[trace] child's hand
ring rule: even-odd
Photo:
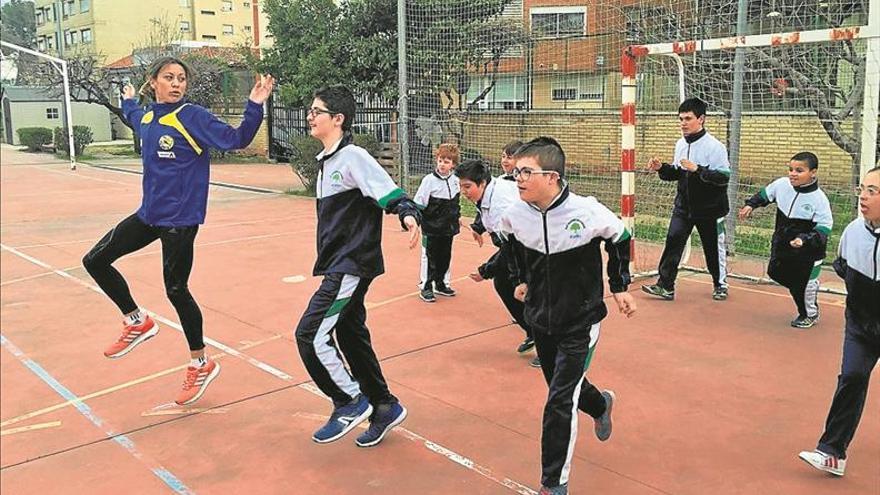
[[[688,171],[693,172],[697,170],[697,164],[687,159],[681,159],[680,163],[682,168]]]
[[[738,213],[738,217],[741,221],[749,217],[753,211],[752,207],[747,205],[740,209]]]
[[[469,278],[475,282],[480,282],[486,280],[480,275],[479,271],[476,271],[469,274]]]
[[[474,240],[478,245],[480,247],[482,247],[483,243],[483,239],[482,235],[472,230],[472,236]]]
[[[517,285],[514,291],[514,298],[520,302],[524,302],[525,300],[528,288],[526,283],[522,283]]]
[[[648,168],[653,171],[658,171],[662,167],[662,163],[660,159],[656,157],[652,157],[649,161],[648,164]]]
[[[408,232],[410,232],[409,249],[415,248],[418,244],[419,239],[420,235],[420,229],[416,220],[413,216],[406,216],[404,219],[404,223]]]
[[[636,311],[636,304],[632,295],[627,292],[623,292],[619,293],[614,293],[613,297],[618,307],[620,313],[624,314],[628,318],[632,317]]]
[[[801,248],[804,244],[802,239],[800,238],[796,238],[791,241],[790,240],[790,245],[794,248]]]

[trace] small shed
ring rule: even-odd
[[[6,143],[20,145],[17,129],[28,127],[43,127],[51,129],[64,126],[65,122],[63,98],[55,98],[47,87],[3,85],[0,95],[2,103],[3,128]],[[111,114],[107,109],[99,105],[72,101],[71,104],[73,124],[91,127],[94,142],[111,141]]]

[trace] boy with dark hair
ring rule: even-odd
[[[674,286],[683,252],[689,236],[696,226],[701,239],[707,267],[712,276],[714,288],[712,298],[719,301],[727,299],[728,289],[726,282],[726,253],[724,229],[725,218],[729,211],[727,192],[730,170],[726,147],[704,129],[707,106],[705,102],[697,98],[690,98],[681,103],[678,111],[682,136],[676,144],[672,163],[662,163],[658,157],[651,157],[648,165],[650,170],[657,171],[661,180],[678,181],[677,192],[664,248],[659,264],[659,276],[656,284],[642,286],[642,290],[652,295],[668,300],[674,300]]]
[[[447,297],[455,296],[455,291],[447,285],[449,278],[449,272],[453,239],[460,231],[460,191],[459,180],[453,173],[460,160],[459,147],[454,144],[441,144],[436,151],[436,169],[423,178],[414,198],[415,203],[422,208],[422,228],[424,235],[424,250],[427,263],[426,273],[420,293],[420,298],[427,303],[436,302],[435,293]]]
[[[295,333],[298,349],[307,371],[319,389],[333,400],[334,409],[327,423],[314,433],[313,440],[319,443],[336,441],[369,417],[371,426],[355,440],[359,447],[369,447],[380,443],[388,431],[406,418],[407,411],[390,392],[371,344],[369,330],[366,325],[365,295],[373,279],[385,272],[381,248],[382,212],[398,214],[402,226],[410,232],[410,249],[416,246],[419,236],[418,223],[420,216],[417,208],[367,151],[355,145],[350,131],[355,109],[354,97],[345,87],[337,86],[316,90],[307,118],[311,135],[324,145],[317,158],[317,260],[312,274],[325,276],[301,318]],[[346,369],[343,354],[351,371]]]
[[[509,269],[508,251],[499,233],[502,214],[513,204],[520,201],[516,183],[500,178],[493,179],[487,163],[479,160],[470,160],[457,167],[455,172],[459,179],[462,193],[467,199],[475,203],[483,225],[488,232],[493,243],[499,250],[468,276],[477,283],[488,279],[492,280],[496,292],[513,319],[525,331],[525,339],[516,350],[520,353],[528,352],[535,345],[530,328],[523,318],[524,304],[513,296],[514,286]],[[540,360],[536,357],[528,363],[534,367],[540,367]]]
[[[826,420],[825,429],[815,450],[800,452],[799,457],[817,469],[838,476],[844,476],[847,459],[847,449],[854,436],[864,409],[871,373],[880,358],[880,263],[880,167],[874,167],[867,172],[857,188],[860,212],[863,218],[857,218],[848,225],[841,236],[837,258],[834,263],[835,272],[845,280],[847,292],[845,316],[845,331],[841,370],[836,391]]]
[[[582,197],[571,193],[565,181],[565,154],[553,138],[539,137],[525,144],[516,152],[516,166],[513,171],[522,201],[509,207],[502,217],[502,228],[512,251],[512,269],[518,282],[514,296],[525,303],[524,318],[531,327],[549,391],[543,414],[541,495],[567,495],[567,485],[577,433],[577,409],[594,417],[595,432],[600,441],[608,440],[612,432],[611,412],[615,394],[609,390],[600,391],[585,378],[599,335],[600,322],[608,314],[603,295],[601,242],[608,254],[607,272],[611,291],[620,312],[630,318],[636,311],[635,301],[626,290],[629,283],[630,235],[621,220],[593,197]]]
[[[747,200],[739,213],[740,220],[749,217],[754,209],[776,202],[777,208],[775,227],[768,266],[768,275],[790,291],[798,310],[798,316],[789,324],[796,328],[810,328],[819,320],[818,305],[819,273],[826,251],[827,242],[833,225],[832,213],[828,199],[819,186],[817,176],[819,162],[815,154],[808,152],[799,152],[790,159],[788,176],[776,180]]]

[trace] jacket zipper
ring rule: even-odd
[[[551,286],[550,281],[551,272],[550,267],[550,259],[549,244],[547,224],[547,211],[542,212],[543,231],[545,246],[545,256],[546,284],[545,282],[547,298],[547,328],[549,333],[552,321],[551,315],[552,309],[552,295],[550,291]]]
[[[875,241],[873,253],[874,268],[873,273],[873,279],[875,282],[878,281],[878,264],[877,260],[878,250],[878,246],[880,246],[880,237],[875,237]]]
[[[800,193],[801,192],[797,191],[795,196],[790,206],[789,211],[787,215],[788,218],[791,219],[791,214],[792,212],[797,199]]]

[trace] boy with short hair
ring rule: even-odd
[[[565,181],[565,155],[559,143],[549,137],[539,137],[523,145],[515,154],[516,166],[513,171],[522,201],[508,208],[502,218],[502,228],[512,251],[512,269],[518,282],[514,296],[525,303],[524,318],[531,327],[549,391],[543,414],[541,495],[567,495],[567,485],[577,431],[577,409],[582,410],[594,418],[595,432],[601,442],[611,436],[611,411],[615,395],[610,390],[600,391],[586,379],[584,373],[589,367],[599,336],[600,321],[608,314],[603,298],[602,259],[600,244],[604,242],[608,257],[607,270],[610,288],[619,311],[629,317],[636,312],[635,300],[626,290],[629,283],[630,235],[621,220],[593,197],[582,197],[571,193]]]
[[[679,126],[683,136],[676,142],[672,163],[663,163],[658,157],[652,157],[648,165],[649,169],[658,173],[660,179],[666,181],[677,181],[677,191],[664,248],[658,267],[658,278],[655,284],[642,286],[643,291],[666,300],[673,300],[675,296],[674,287],[679,265],[688,239],[695,226],[700,236],[707,267],[713,279],[713,288],[712,298],[717,301],[727,300],[728,294],[726,275],[725,219],[729,211],[727,192],[730,170],[726,147],[704,128],[708,104],[697,98],[688,98],[678,108]]]
[[[523,318],[523,303],[513,297],[514,285],[510,275],[508,259],[509,254],[500,235],[501,217],[512,204],[520,202],[518,190],[515,183],[501,178],[492,178],[488,164],[479,160],[470,160],[457,167],[455,172],[460,182],[462,195],[475,204],[485,229],[489,234],[494,245],[499,248],[491,257],[468,276],[477,283],[491,278],[496,292],[513,319],[525,331],[525,340],[517,347],[517,352],[524,353],[534,347],[534,340],[530,328]],[[534,367],[540,367],[540,360],[536,357],[528,363]]]
[[[817,469],[838,476],[844,476],[847,460],[847,450],[854,436],[864,409],[872,371],[880,358],[880,263],[880,167],[874,167],[867,172],[857,189],[861,218],[856,218],[846,228],[841,237],[837,258],[833,264],[837,274],[845,280],[847,290],[844,340],[841,369],[836,390],[827,417],[824,431],[815,450],[801,452],[798,457]]]
[[[422,207],[422,224],[427,262],[427,273],[420,291],[420,299],[431,304],[436,301],[435,293],[447,297],[455,296],[455,291],[447,285],[447,273],[450,267],[453,238],[460,232],[460,190],[459,179],[452,173],[459,162],[460,156],[458,145],[452,144],[441,144],[436,151],[436,169],[423,178],[414,198],[415,203]]]
[[[749,217],[754,209],[776,202],[777,206],[776,220],[767,272],[770,278],[789,289],[797,307],[798,316],[789,323],[792,327],[805,329],[813,326],[819,319],[818,303],[819,273],[833,223],[831,208],[827,197],[819,187],[817,176],[819,163],[816,155],[809,152],[799,152],[790,159],[788,176],[776,180],[747,200],[739,213],[740,220]]]
[[[311,135],[324,145],[318,156],[316,189],[317,203],[317,258],[313,273],[324,277],[297,326],[295,336],[299,352],[306,369],[318,388],[333,400],[334,408],[327,423],[312,435],[316,443],[329,443],[342,437],[369,417],[370,425],[354,442],[360,447],[370,447],[378,444],[392,428],[406,419],[407,411],[389,390],[371,343],[369,330],[366,326],[365,295],[373,279],[385,272],[381,246],[383,212],[397,214],[403,227],[410,232],[410,249],[416,246],[419,236],[418,222],[420,215],[417,207],[393,181],[379,164],[366,150],[353,144],[351,129],[356,110],[354,96],[342,85],[316,90],[307,118]]]

